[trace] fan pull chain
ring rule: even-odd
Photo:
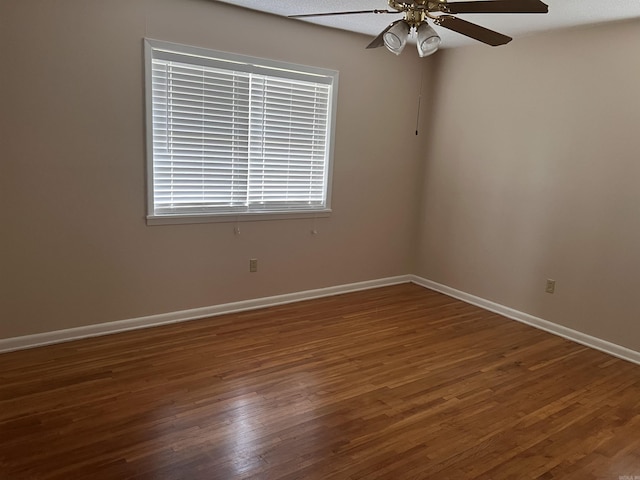
[[[421,100],[421,93],[418,98],[418,108],[417,113],[416,126],[415,135],[417,136],[419,133],[418,129],[419,127],[420,112]]]
[[[419,133],[419,126],[420,116],[421,102],[422,92],[424,77],[424,69],[423,67],[421,74],[420,80],[420,84],[418,100],[417,114],[415,135],[417,136]]]

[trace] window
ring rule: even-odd
[[[145,44],[147,102],[148,223],[166,223],[251,218],[263,218],[267,215],[300,215],[330,212],[330,192],[331,164],[338,72],[220,52],[146,39]]]

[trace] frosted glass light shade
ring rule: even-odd
[[[441,40],[435,30],[425,22],[420,25],[417,30],[417,48],[420,57],[425,57],[434,53],[438,50]]]
[[[387,49],[398,56],[405,47],[410,29],[410,26],[403,20],[396,22],[396,23],[384,33],[383,38],[384,43]]]

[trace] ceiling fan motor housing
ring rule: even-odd
[[[422,10],[410,9],[405,12],[405,21],[411,26],[417,28],[420,24],[424,22],[425,18],[425,12]]]

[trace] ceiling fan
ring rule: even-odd
[[[458,14],[502,13],[548,13],[548,6],[540,0],[484,0],[449,2],[445,0],[410,0],[406,2],[388,0],[388,5],[391,10],[367,10],[291,15],[290,18],[359,14],[404,14],[404,18],[394,21],[377,36],[366,48],[375,48],[383,46],[398,56],[405,47],[410,33],[415,30],[418,52],[421,57],[430,55],[439,49],[441,39],[437,33],[429,24],[427,18],[436,25],[456,32],[492,46],[504,45],[513,39],[510,37],[454,16]]]

